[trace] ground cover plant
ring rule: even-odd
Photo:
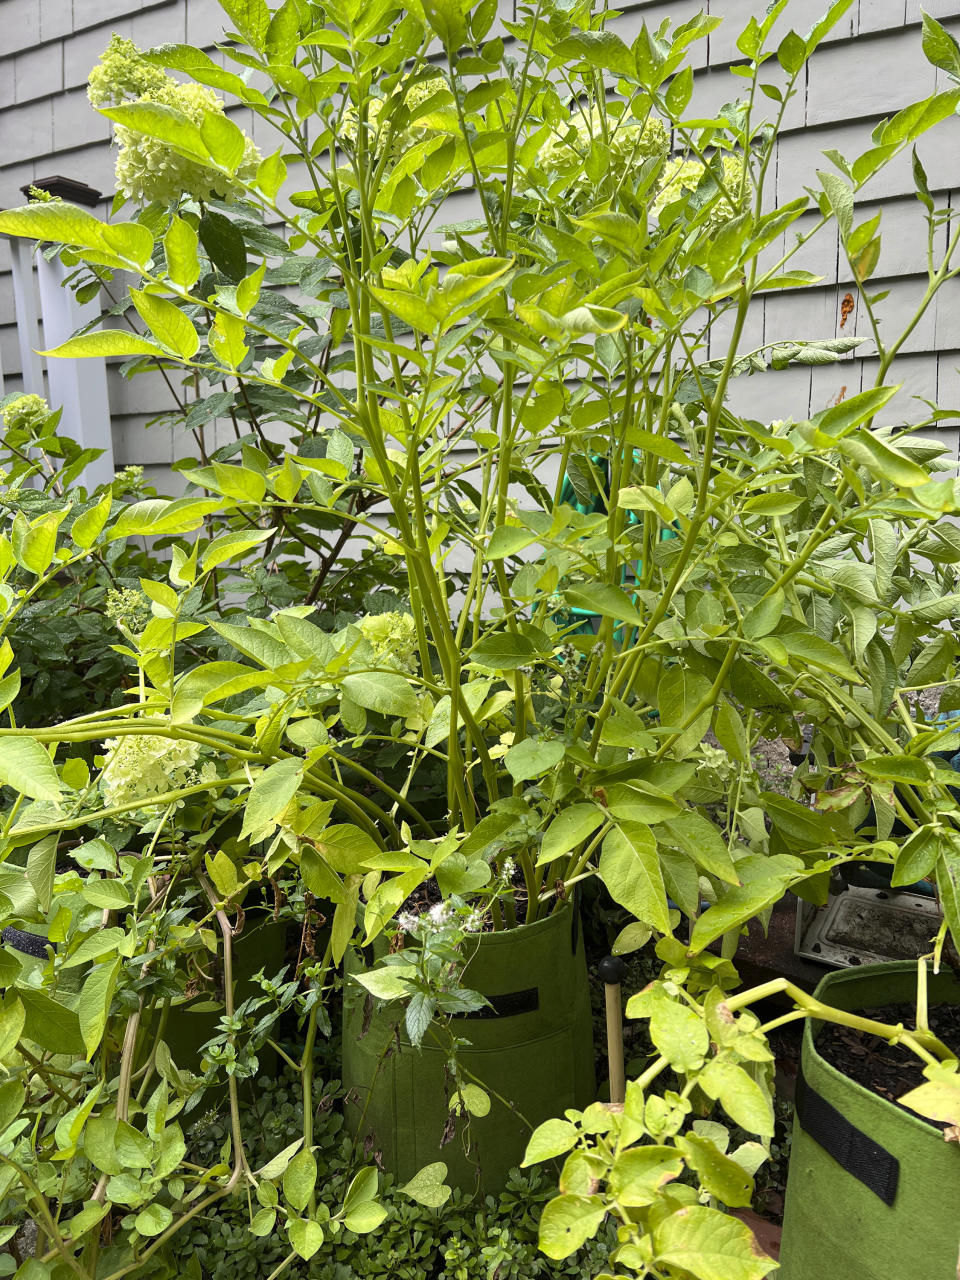
[[[955,267],[958,231],[914,155],[918,217],[929,233],[929,287],[901,335],[887,338],[870,282],[880,251],[878,219],[859,220],[854,197],[958,106],[960,89],[935,91],[882,122],[862,156],[830,155],[805,196],[774,208],[767,186],[778,133],[806,61],[849,5],[839,0],[809,34],[771,35],[783,2],[742,31],[728,106],[704,116],[689,53],[719,20],[702,16],[622,41],[588,5],[527,7],[494,35],[495,5],[228,1],[228,69],[186,45],[143,52],[115,43],[91,81],[91,98],[116,126],[126,217],[107,223],[56,200],[0,213],[0,231],[54,243],[92,277],[138,281],[115,305],[132,326],[84,332],[53,354],[119,356],[184,378],[183,421],[200,448],[185,499],[62,501],[14,515],[2,547],[6,634],[36,594],[132,538],[169,539],[167,578],[142,578],[151,611],[119,646],[134,678],[123,702],[50,725],[0,728],[0,780],[16,793],[1,834],[9,866],[0,878],[2,918],[58,945],[31,968],[5,955],[2,1190],[38,1223],[24,1277],[157,1275],[199,1213],[235,1194],[246,1200],[253,1236],[282,1242],[273,1275],[384,1219],[375,1167],[360,1168],[333,1209],[317,1196],[315,1053],[335,972],[349,947],[404,933],[363,982],[375,997],[403,1001],[412,1040],[475,999],[424,922],[396,923],[427,884],[464,923],[476,912],[496,929],[537,921],[594,876],[629,917],[618,951],[655,941],[665,976],[635,1003],[664,1062],[634,1085],[624,1115],[592,1108],[534,1140],[530,1161],[579,1148],[542,1220],[541,1245],[556,1260],[586,1242],[612,1209],[622,1226],[617,1268],[657,1277],[767,1274],[747,1229],[717,1208],[748,1200],[759,1150],[729,1145],[710,1104],[761,1139],[770,1138],[769,1055],[732,966],[739,930],[792,889],[820,903],[844,862],[886,862],[897,884],[934,876],[945,913],[936,955],[960,924],[960,853],[952,774],[931,753],[958,744],[951,726],[929,722],[917,693],[956,683],[957,497],[939,446],[897,425],[896,355]],[[732,407],[738,379],[843,358],[864,340],[812,334],[750,350],[744,339],[758,298],[816,283],[792,261],[826,227],[837,231],[871,326],[877,383],[801,421],[757,422]],[[287,1054],[302,1094],[298,1144],[258,1169],[248,1160],[237,1085],[268,1052]],[[296,961],[240,983],[243,930],[276,917],[300,924]],[[182,1121],[224,1086],[231,1133],[215,1164],[188,1160]],[[765,739],[811,743],[787,795],[764,787],[753,757]],[[223,1015],[199,1058],[168,1043],[200,989],[223,1002]],[[223,574],[261,559],[276,571],[259,607],[240,619]],[[260,155],[216,95],[227,94],[277,130],[278,150]],[[945,29],[926,19],[924,44],[933,63],[957,79],[960,57]],[[232,416],[237,438],[221,455],[207,453],[201,427],[215,415]],[[935,1086],[957,1084],[947,1049],[919,1036]],[[287,1013],[302,1027],[301,1051],[290,1056],[272,1030]],[[665,1064],[687,1077],[680,1089],[641,1096]],[[407,1192],[429,1203],[443,1183],[437,1166]],[[478,217],[451,213],[463,186],[477,193]],[[367,585],[387,564],[390,598],[370,600]],[[343,579],[353,608],[335,616]]]

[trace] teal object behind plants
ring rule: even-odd
[[[808,1102],[799,1108],[806,1122],[795,1121],[788,1179],[779,1277],[783,1280],[886,1280],[916,1276],[917,1280],[956,1280],[960,1249],[960,1151],[955,1143],[944,1141],[942,1130],[850,1080],[818,1054],[815,1041],[821,1023],[808,1022],[803,1033],[802,1072],[807,1090],[817,1094],[867,1139],[852,1135],[830,1113],[827,1142],[849,1139],[844,1164],[853,1165],[888,1193],[889,1203],[829,1154],[807,1129],[817,1129],[821,1117],[809,1118]],[[831,973],[818,986],[815,997],[848,1012],[916,999],[916,964],[899,962]],[[960,983],[951,972],[929,977],[929,1003],[960,1004]],[[895,1167],[868,1143],[872,1141],[897,1162]]]
[[[441,1159],[448,1167],[448,1183],[469,1192],[476,1188],[478,1161],[483,1193],[498,1192],[505,1184],[510,1170],[521,1163],[531,1128],[571,1107],[581,1108],[595,1099],[591,1008],[583,941],[573,909],[568,906],[530,925],[479,935],[477,950],[464,969],[464,984],[484,994],[503,1013],[454,1021],[454,1033],[471,1044],[458,1054],[460,1065],[492,1096],[489,1115],[472,1119],[470,1129],[477,1150],[471,1161],[464,1153],[461,1131],[441,1147],[449,1116],[448,1095],[454,1089],[445,1076],[447,1047],[428,1036],[419,1052],[396,1027],[396,1015],[388,1005],[374,1012],[366,1032],[364,991],[349,979],[343,1026],[343,1080],[347,1093],[347,1125],[381,1152],[384,1169],[406,1182],[423,1166]],[[360,961],[354,957],[347,964],[348,974],[359,970]],[[512,1116],[496,1095],[512,1104]]]

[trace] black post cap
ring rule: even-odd
[[[622,958],[610,955],[601,960],[598,967],[599,974],[603,982],[608,985],[620,985],[627,974],[627,965]]]

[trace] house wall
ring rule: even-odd
[[[143,46],[184,41],[210,49],[220,34],[222,13],[216,0],[0,0],[0,207],[22,204],[21,185],[52,174],[78,179],[104,192],[103,217],[113,195],[113,160],[109,125],[86,103],[86,76],[115,31]],[[775,161],[776,195],[781,202],[798,194],[826,164],[822,151],[836,147],[850,159],[865,149],[875,123],[907,103],[946,86],[944,76],[925,62],[920,45],[920,0],[858,0],[807,66],[802,91],[791,104]],[[839,260],[836,237],[819,237],[796,262],[824,277],[818,288],[772,294],[753,310],[749,335],[756,343],[794,337],[823,338],[868,331],[846,268]],[[909,157],[905,154],[866,190],[862,210],[882,210],[883,254],[870,292],[891,291],[883,309],[886,334],[898,332],[926,285],[924,231],[912,186]],[[948,285],[906,342],[896,379],[905,384],[893,407],[901,422],[920,420],[926,412],[917,395],[949,407],[960,403],[960,278]],[[170,488],[169,468],[179,452],[190,454],[189,438],[148,421],[171,406],[171,392],[157,373],[126,382],[111,370],[110,396],[116,464],[143,463],[160,486]],[[708,112],[736,94],[739,81],[728,74],[737,34],[759,3],[744,0],[656,0],[624,6],[615,28],[628,41],[643,21],[654,27],[667,16],[676,24],[702,8],[725,17],[724,25],[701,43],[694,102]],[[735,387],[736,398],[758,418],[804,417],[840,396],[856,393],[875,376],[876,361],[852,358],[838,364],[744,379]],[[935,196],[952,204],[960,187],[960,119],[953,118],[918,146]],[[8,244],[0,237],[0,362],[7,392],[21,386]],[[826,0],[792,0],[780,25],[806,31],[825,9]],[[960,28],[960,0],[924,0],[925,9],[954,29]],[[960,412],[938,427],[957,451]],[[469,216],[468,201],[458,200],[458,216]]]

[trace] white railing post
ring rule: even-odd
[[[83,447],[102,450],[100,457],[85,467],[78,480],[89,490],[113,480],[115,471],[105,360],[92,358],[80,360],[56,359],[47,361],[45,391],[43,359],[37,351],[54,348],[67,340],[78,328],[98,319],[102,311],[97,298],[81,304],[71,289],[63,285],[68,271],[58,259],[48,260],[24,240],[12,239],[13,283],[24,390],[47,396],[52,408],[63,408],[59,430]],[[33,186],[91,208],[100,202],[101,194],[84,184],[58,177],[37,180]]]

